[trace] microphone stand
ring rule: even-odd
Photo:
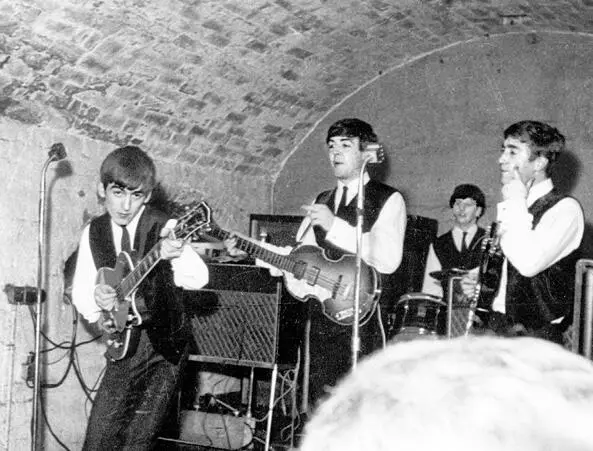
[[[67,156],[64,147],[60,142],[51,146],[49,153],[49,157],[42,168],[40,188],[39,215],[38,244],[38,259],[36,303],[35,328],[34,381],[34,388],[32,412],[32,443],[31,447],[32,451],[37,451],[39,406],[40,378],[41,327],[42,290],[46,274],[45,269],[45,241],[46,189],[46,173],[49,166],[52,162],[61,160]]]
[[[367,165],[371,159],[365,158],[361,167],[359,177],[357,195],[357,202],[356,213],[357,217],[356,228],[356,265],[354,299],[354,312],[352,328],[352,342],[351,346],[352,352],[352,370],[356,369],[360,347],[359,327],[360,319],[360,294],[362,263],[362,228],[364,211],[363,207],[364,203],[364,176]]]

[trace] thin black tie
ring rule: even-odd
[[[336,216],[340,216],[340,214],[345,208],[347,204],[347,192],[348,188],[344,185],[342,192],[340,203],[336,212]]]
[[[122,225],[121,251],[124,252],[128,252],[126,253],[130,254],[132,250],[131,248],[130,237],[129,233],[126,227]]]
[[[464,232],[462,233],[461,248],[461,252],[462,254],[467,252],[467,246],[466,241],[467,233],[469,232]]]

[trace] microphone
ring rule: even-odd
[[[56,161],[58,161],[66,158],[67,154],[64,145],[61,143],[56,143],[52,145],[48,154],[51,160]]]
[[[378,143],[371,143],[366,145],[365,149],[363,152],[365,155],[365,159],[368,164],[376,164],[381,163],[384,159],[384,153],[382,145]]]

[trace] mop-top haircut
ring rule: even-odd
[[[101,166],[100,171],[101,182],[105,188],[112,183],[121,187],[133,190],[137,189],[141,187],[144,193],[150,193],[156,185],[156,169],[153,160],[142,150],[138,147],[134,146],[126,146],[114,150],[105,158]]]

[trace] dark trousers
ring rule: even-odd
[[[339,325],[327,318],[323,313],[321,303],[309,300],[309,316],[311,324],[309,339],[309,395],[308,399],[310,408],[315,409],[320,402],[331,393],[331,389],[352,369],[352,327],[347,325]],[[363,358],[379,347],[380,339],[378,329],[377,310],[359,328],[360,338],[360,347],[359,358]]]
[[[98,391],[94,400],[88,425],[83,450],[94,451],[117,450],[149,450],[154,449],[159,434],[166,419],[187,358],[187,350],[177,363],[171,363],[153,349],[146,332],[142,330],[138,349],[133,356],[116,362],[108,361],[106,369]]]

